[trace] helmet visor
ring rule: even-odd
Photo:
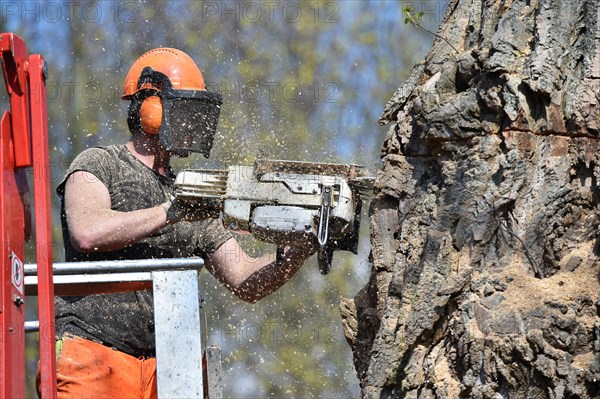
[[[222,103],[222,97],[219,93],[211,92],[207,90],[178,90],[174,89],[168,77],[162,73],[154,70],[150,67],[144,67],[138,81],[138,88],[145,88],[149,90],[158,91],[158,95],[161,99],[163,110],[162,121],[159,133],[159,139],[164,148],[176,154],[186,155],[192,152],[200,152],[207,158],[209,157],[217,127]]]
[[[217,127],[222,102],[220,94],[206,91],[172,90],[174,91],[162,94],[163,118],[159,137],[161,143],[166,149],[175,153],[184,154],[191,152],[201,153],[207,158],[209,157]]]

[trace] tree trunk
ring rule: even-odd
[[[547,1],[451,0],[438,33],[449,41],[437,39],[427,59],[417,66],[386,107],[380,121],[391,125],[382,149],[383,167],[378,173],[371,208],[372,253],[373,265],[370,281],[355,298],[342,300],[341,308],[346,335],[353,352],[364,398],[600,398],[600,244],[599,238],[600,164],[600,0]]]

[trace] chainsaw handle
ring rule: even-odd
[[[318,238],[318,242],[321,248],[324,248],[327,243],[328,237],[329,221],[329,217],[331,205],[331,198],[332,186],[323,186],[322,196],[321,207],[318,230],[317,236]]]

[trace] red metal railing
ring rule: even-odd
[[[30,200],[24,168],[33,167],[34,185],[34,202],[36,229],[36,260],[38,264],[38,291],[40,331],[40,353],[43,399],[56,398],[56,370],[54,316],[54,294],[52,280],[52,250],[49,157],[48,142],[46,88],[45,83],[46,71],[44,59],[39,55],[28,56],[25,42],[18,36],[11,33],[0,33],[0,54],[10,109],[4,112],[0,121],[0,163],[2,170],[0,177],[0,252],[2,268],[0,275],[0,398],[25,398],[25,351],[24,254],[25,240],[29,239],[31,227]]]

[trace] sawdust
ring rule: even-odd
[[[561,271],[550,277],[539,279],[528,273],[528,266],[520,262],[515,262],[507,267],[503,273],[499,275],[500,280],[510,281],[504,295],[505,299],[504,306],[523,311],[527,311],[544,305],[550,302],[563,303],[575,302],[578,298],[586,297],[595,299],[600,291],[599,272],[597,268],[583,265],[571,272],[567,271]]]
[[[432,378],[436,385],[445,387],[446,391],[446,396],[450,398],[456,398],[460,397],[462,384],[460,382],[452,371],[448,362],[448,360],[445,356],[440,358],[435,365],[434,372]]]
[[[594,354],[593,352],[589,352],[587,353],[575,356],[571,364],[571,366],[582,370],[586,370],[589,369],[590,365],[592,362],[594,358]]]

